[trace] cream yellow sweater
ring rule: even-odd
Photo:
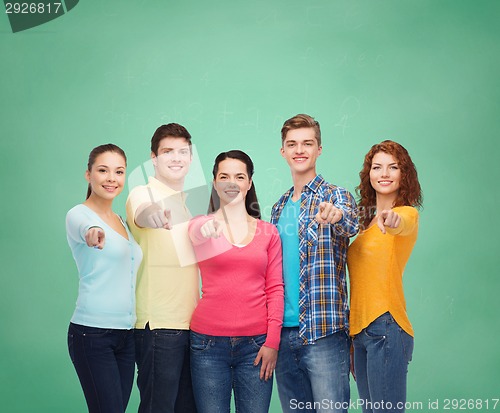
[[[401,216],[401,222],[398,228],[392,229],[386,227],[386,234],[382,233],[376,224],[361,232],[349,248],[347,261],[348,265],[350,284],[350,335],[355,336],[381,315],[389,311],[401,328],[410,335],[414,336],[413,329],[406,312],[406,305],[403,288],[403,272],[417,238],[418,230],[418,212],[414,207],[404,206],[392,208]]]

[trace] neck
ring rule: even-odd
[[[175,181],[169,180],[164,177],[160,176],[156,174],[155,177],[158,181],[162,182],[165,185],[174,190],[179,192],[183,191],[184,183],[184,179]]]
[[[396,195],[388,195],[386,196],[377,194],[376,201],[377,213],[384,210],[388,210],[392,208],[393,208],[394,205],[396,200]]]
[[[302,190],[306,184],[316,177],[316,172],[317,171],[313,170],[306,173],[302,173],[292,172],[292,176],[294,191],[291,198],[295,201],[299,199],[301,195]]]
[[[244,203],[240,201],[240,203],[235,204],[229,203],[231,204],[221,204],[220,210],[225,219],[232,222],[240,222],[247,221],[250,217],[247,212]]]
[[[88,199],[83,203],[85,205],[97,213],[104,216],[110,216],[114,214],[112,210],[112,200],[108,200],[101,198],[97,197],[92,193]]]

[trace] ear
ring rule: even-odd
[[[151,152],[151,156],[150,154],[152,161],[153,164],[156,168],[157,164],[157,157],[155,153],[153,152]]]
[[[90,183],[90,173],[87,169],[85,172],[85,178],[88,183]]]
[[[280,149],[281,156],[284,157],[285,157],[284,152],[284,150],[283,145]]]
[[[248,190],[250,190],[253,184],[253,180],[251,178],[249,181],[249,185]]]
[[[318,156],[321,155],[322,151],[322,146],[319,146],[318,149]]]

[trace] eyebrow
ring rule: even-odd
[[[189,148],[189,146],[183,146],[185,147],[173,148],[171,147],[167,147],[159,148],[160,152],[162,150],[188,150]]]
[[[236,173],[235,176],[245,176],[246,178],[247,174],[248,173],[241,172],[240,173]],[[223,175],[230,175],[230,173],[226,172],[218,172],[218,176]]]
[[[96,166],[97,168],[101,167],[108,168],[110,167],[107,165],[101,164]],[[119,166],[117,167],[115,168],[117,169],[125,169],[125,166]]]
[[[310,142],[314,143],[315,140],[313,139],[307,139],[300,142],[305,143],[312,143]],[[285,143],[297,143],[297,140],[289,139],[291,140],[285,140]]]
[[[372,165],[377,165],[381,166],[382,165],[381,163],[377,163],[373,162]],[[399,164],[396,162],[392,162],[394,163],[390,163],[389,166],[395,165]]]

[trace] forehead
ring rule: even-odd
[[[162,138],[158,146],[158,150],[167,148],[174,149],[189,147],[189,144],[187,140],[183,137],[176,137],[168,136],[163,138]]]
[[[379,152],[374,155],[372,159],[372,163],[385,164],[397,163],[397,160],[390,154],[383,152]]]
[[[115,152],[105,152],[100,154],[95,158],[94,165],[103,165],[111,167],[121,167],[126,168],[126,162],[122,155]]]
[[[218,168],[218,174],[243,174],[247,175],[247,168],[245,163],[237,159],[227,158],[219,163]]]
[[[301,142],[309,140],[313,140],[317,142],[314,129],[312,128],[301,128],[297,129],[293,129],[288,131],[285,137],[284,142],[291,141]]]

